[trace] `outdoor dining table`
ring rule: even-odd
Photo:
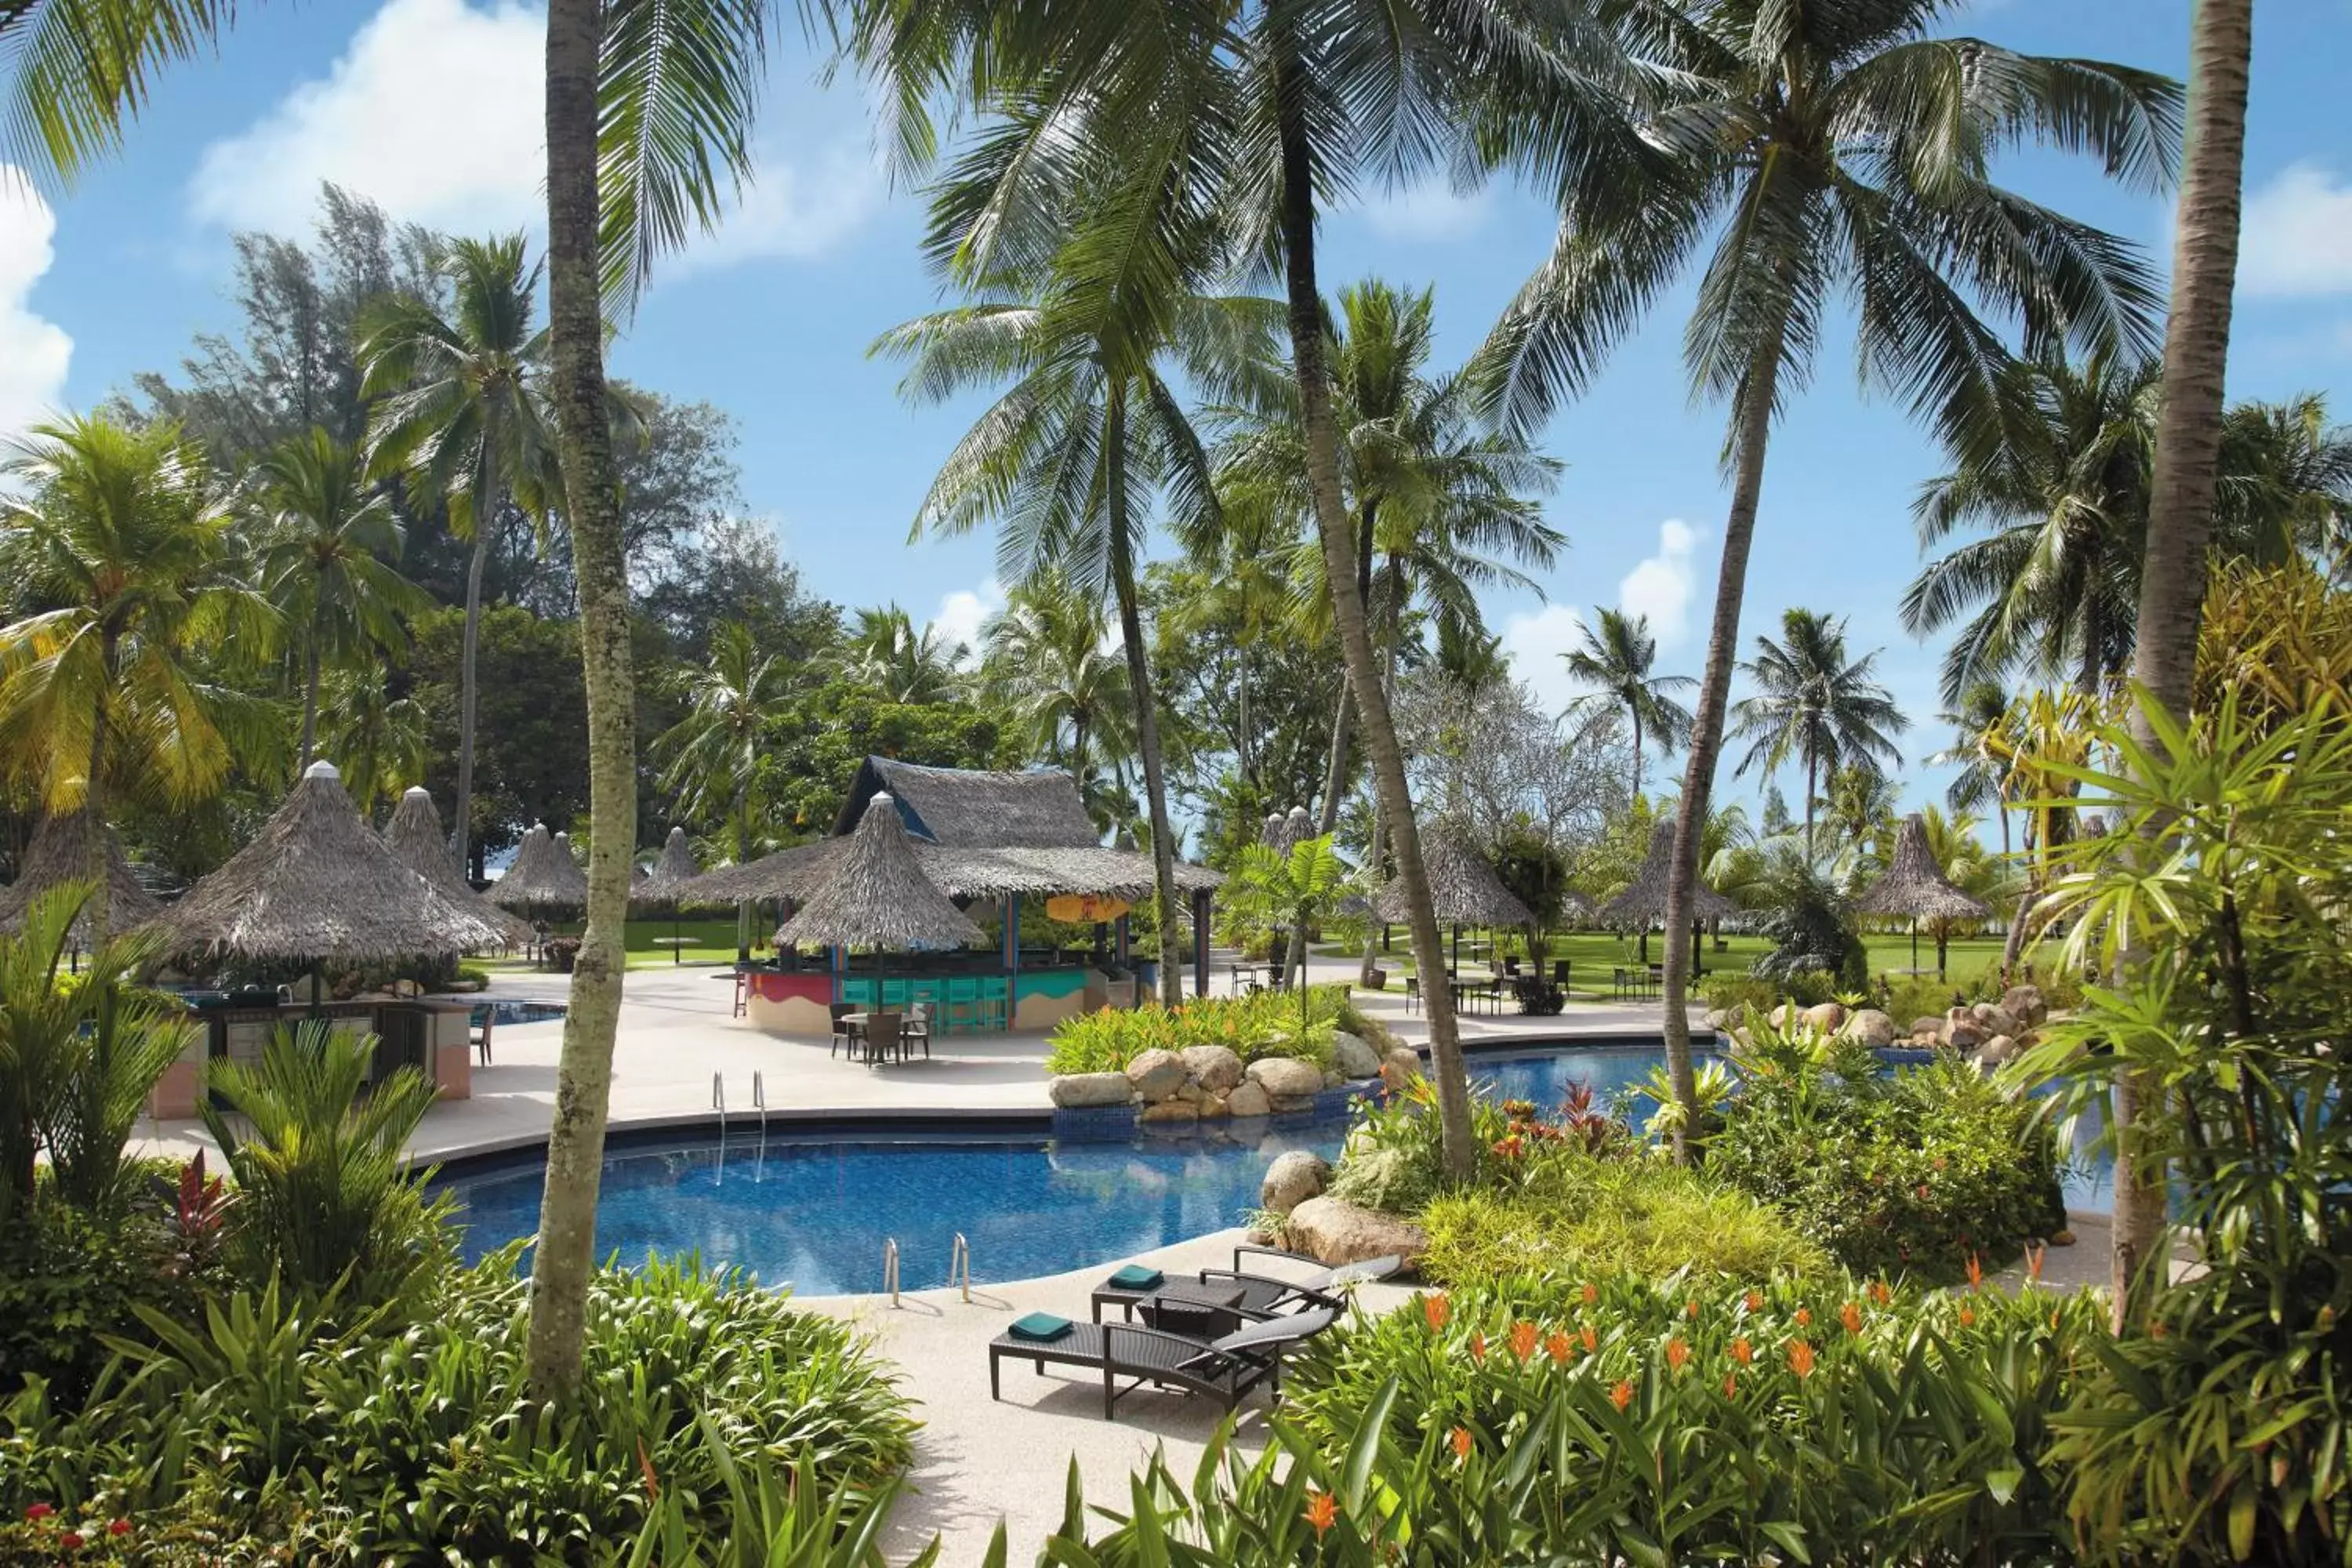
[[[869,1065],[885,1060],[883,1057],[877,1055],[866,1033],[868,1023],[877,1014],[867,1011],[855,1011],[843,1014],[839,1021],[848,1028],[853,1060],[863,1058]],[[903,1056],[905,1037],[902,1032],[900,1038],[900,1049]],[[908,1016],[901,1012],[902,1030]]]
[[[681,955],[684,947],[694,944],[700,939],[677,936],[674,937],[655,937],[652,941],[653,945],[664,946],[671,949],[674,965],[682,962]]]

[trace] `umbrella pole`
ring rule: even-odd
[[[1911,918],[1910,933],[1911,966],[1916,971],[1918,967],[1918,941],[1917,918],[1916,914]],[[1941,977],[1939,970],[1939,981]]]

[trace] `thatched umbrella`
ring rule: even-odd
[[[17,879],[0,891],[0,931],[12,931],[21,927],[34,897],[64,882],[89,880],[88,814],[78,812],[63,818],[45,817],[38,823],[22,860]],[[163,907],[135,878],[117,834],[110,826],[106,830],[107,879],[107,930],[120,931],[151,920]],[[70,939],[77,949],[87,946],[92,934],[90,912],[87,906],[72,925]]]
[[[492,902],[509,910],[528,910],[542,906],[578,907],[586,903],[586,877],[569,853],[568,835],[551,838],[544,825],[535,825],[526,834],[514,859],[488,895]]]
[[[848,840],[849,849],[830,880],[809,896],[774,935],[779,949],[803,942],[844,947],[864,942],[874,947],[877,1008],[880,1002],[884,951],[961,947],[983,934],[926,875],[917,859],[892,796],[886,790],[873,795]]]
[[[1460,928],[1465,925],[1488,928],[1532,924],[1533,917],[1526,904],[1503,885],[1485,858],[1455,832],[1441,828],[1424,835],[1423,862],[1436,918],[1453,926],[1454,963],[1457,969]],[[1402,879],[1391,878],[1374,897],[1373,908],[1382,921],[1401,924],[1410,920],[1409,903]]]
[[[507,933],[504,946],[519,946],[530,941],[534,933],[528,922],[491,904],[472,888],[452,853],[428,792],[423,786],[411,786],[405,792],[381,833],[384,844],[396,858],[445,890],[457,896],[501,924]]]
[[[1916,813],[1906,816],[1899,827],[1892,860],[1885,873],[1854,898],[1854,907],[1862,913],[1911,917],[1912,968],[1917,970],[1917,930],[1919,919],[1961,920],[1984,918],[1991,912],[1987,905],[1952,885],[1943,875],[1928,843],[1924,816]],[[1939,978],[1944,972],[1944,944],[1938,940]]]
[[[1671,821],[1657,824],[1647,856],[1632,883],[1601,908],[1601,917],[1615,926],[1641,926],[1643,962],[1646,963],[1646,941],[1649,922],[1664,919],[1675,826]],[[1699,921],[1727,917],[1737,913],[1739,906],[1694,877],[1689,917]]]
[[[667,908],[673,926],[671,940],[674,963],[679,961],[678,917],[682,900],[679,889],[701,873],[681,826],[672,826],[655,866],[632,889],[631,900],[637,903]]]
[[[256,839],[158,917],[153,925],[171,940],[173,951],[266,960],[364,960],[446,955],[506,942],[508,927],[478,901],[446,890],[395,857],[359,815],[332,764],[320,761],[310,765]]]

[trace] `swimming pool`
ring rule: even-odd
[[[562,1004],[509,999],[493,1001],[475,1004],[472,1008],[472,1022],[478,1026],[487,1019],[501,1026],[509,1026],[563,1019],[568,1009]]]
[[[1098,1142],[1061,1141],[1024,1128],[710,1134],[614,1142],[605,1162],[598,1214],[598,1249],[626,1263],[691,1251],[806,1295],[878,1290],[885,1240],[898,1242],[904,1289],[947,1285],[955,1236],[968,1238],[975,1283],[1016,1279],[1093,1267],[1236,1225],[1257,1205],[1260,1181],[1275,1155],[1297,1149],[1336,1158],[1346,1130],[1344,1120],[1245,1123],[1217,1131]],[[1645,1079],[1663,1057],[1654,1047],[1570,1047],[1475,1058],[1471,1076],[1491,1094],[1556,1106],[1571,1085],[1587,1082],[1603,1100]],[[542,1189],[541,1156],[472,1164],[440,1183],[460,1201],[468,1260],[536,1228]],[[2069,1201],[2081,1206],[2092,1194],[2069,1180]]]

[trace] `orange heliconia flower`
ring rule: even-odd
[[[1746,1293],[1744,1303],[1747,1310],[1750,1312],[1759,1311],[1765,1303],[1761,1292],[1751,1289]]]
[[[1468,1346],[1469,1352],[1474,1361],[1483,1362],[1486,1353],[1487,1344],[1483,1331],[1473,1335]]]
[[[1801,1306],[1794,1314],[1796,1322],[1801,1326],[1809,1326],[1811,1321],[1811,1315],[1809,1309]]]
[[[1303,1516],[1316,1531],[1318,1539],[1336,1522],[1338,1512],[1336,1500],[1331,1494],[1314,1490],[1309,1496]]]
[[[1976,1320],[1976,1315],[1972,1308],[1963,1305],[1959,1313],[1959,1321],[1963,1327],[1972,1327]]]
[[[1564,1332],[1555,1331],[1547,1337],[1544,1347],[1550,1358],[1557,1363],[1566,1363],[1571,1352],[1571,1342]]]
[[[1869,1285],[1867,1293],[1874,1304],[1884,1307],[1891,1304],[1892,1294],[1891,1288],[1882,1280],[1874,1280]]]
[[[1612,1387],[1610,1396],[1612,1404],[1618,1411],[1622,1412],[1627,1409],[1633,1396],[1633,1387],[1630,1381],[1621,1380]]]
[[[2042,1245],[2037,1243],[2027,1250],[2027,1264],[2030,1281],[2040,1282],[2047,1249]]]
[[[1809,1342],[1801,1340],[1791,1342],[1788,1349],[1788,1358],[1790,1368],[1801,1378],[1809,1376],[1816,1363],[1815,1352]]]
[[[1471,1452],[1473,1441],[1471,1433],[1466,1426],[1457,1426],[1451,1432],[1451,1446],[1458,1459],[1466,1461]]]
[[[1724,1394],[1727,1399],[1736,1397],[1737,1392],[1737,1380],[1735,1374],[1727,1374],[1724,1380],[1723,1386]]]
[[[1682,1339],[1676,1337],[1669,1340],[1665,1352],[1670,1368],[1677,1373],[1687,1363],[1691,1354],[1689,1347]]]
[[[1581,1327],[1580,1337],[1586,1352],[1591,1352],[1597,1349],[1597,1332],[1590,1324]]]
[[[1980,1286],[1983,1272],[1979,1258],[1973,1250],[1968,1257],[1966,1273],[1970,1287],[1973,1290]]]
[[[1863,1320],[1861,1310],[1856,1303],[1849,1301],[1841,1306],[1840,1320],[1849,1333],[1858,1334],[1861,1331]]]
[[[1524,1363],[1535,1353],[1538,1339],[1538,1331],[1532,1322],[1523,1321],[1515,1324],[1510,1334],[1510,1344],[1514,1354]]]
[[[1588,1282],[1581,1287],[1581,1300],[1587,1305],[1597,1303],[1598,1296],[1597,1287]]]
[[[1734,1339],[1729,1348],[1732,1357],[1740,1364],[1744,1366],[1753,1363],[1754,1352],[1750,1341],[1744,1336]]]
[[[1423,1298],[1423,1312],[1430,1329],[1433,1333],[1442,1331],[1450,1318],[1450,1299],[1443,1292]]]
[[[1691,1321],[1696,1321],[1699,1315],[1699,1304],[1695,1299],[1686,1301],[1685,1310],[1686,1318]]]

